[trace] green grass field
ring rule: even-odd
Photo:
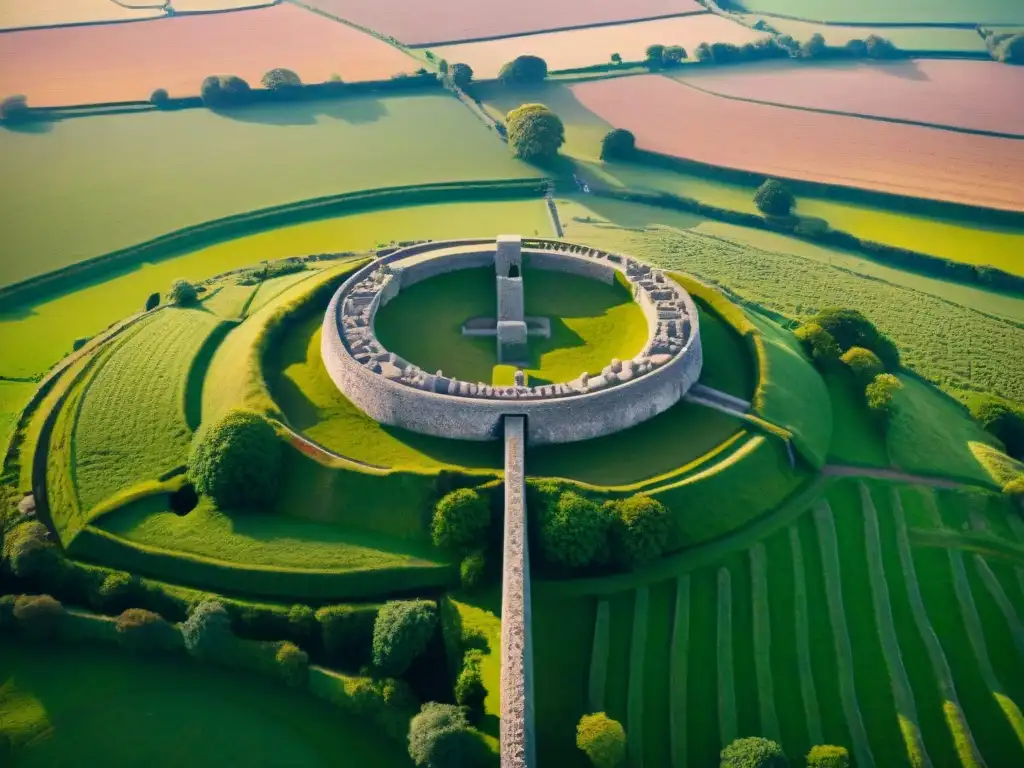
[[[13,765],[26,768],[59,765],[101,765],[119,768],[143,764],[159,768],[183,765],[214,766],[228,762],[249,766],[290,766],[316,768],[337,765],[340,753],[357,762],[390,767],[411,765],[402,747],[387,740],[365,721],[353,719],[304,693],[292,691],[276,684],[180,660],[149,660],[112,650],[36,647],[4,640],[0,646],[0,731],[14,742]]]
[[[872,420],[865,404],[863,390],[846,370],[828,371],[822,374],[828,388],[832,409],[832,434],[828,452],[829,461],[834,463],[885,467],[889,465],[885,438]]]
[[[880,27],[846,26],[830,24],[816,24],[774,17],[766,20],[771,26],[782,34],[790,35],[799,41],[805,41],[815,34],[822,34],[829,46],[842,46],[852,39],[863,39],[872,34],[886,38],[901,50],[911,52],[949,52],[973,54],[987,53],[985,42],[974,28],[924,27]]]
[[[526,316],[548,317],[551,321],[551,338],[530,338],[530,365],[524,369],[533,383],[553,383],[573,380],[585,371],[594,376],[614,358],[631,359],[643,349],[648,333],[646,318],[627,290],[620,283],[607,284],[579,276],[530,268],[528,262],[523,271]],[[462,323],[473,317],[495,317],[497,313],[493,269],[472,269],[448,273],[409,287],[379,311],[375,319],[376,334],[384,347],[428,371],[443,370],[447,375],[470,381],[492,383],[498,363],[494,338],[464,338],[461,333]],[[429,318],[434,327],[431,333],[421,333],[423,318]]]
[[[17,419],[23,407],[37,386],[35,382],[22,382],[0,381],[0,446],[6,446],[9,439],[15,427]]]
[[[971,24],[1018,24],[1024,22],[1024,9],[1014,0],[905,0],[897,5],[883,0],[867,0],[853,7],[841,0],[726,0],[726,8],[755,13],[773,14],[817,21],[866,23]]]
[[[252,106],[221,113],[201,109],[94,117],[51,124],[42,132],[0,132],[0,152],[12,160],[5,173],[19,183],[0,192],[0,225],[6,231],[8,247],[22,256],[0,266],[0,284],[11,283],[216,218],[310,198],[368,189],[437,182],[538,177],[537,170],[512,158],[506,147],[451,95],[440,93],[382,98],[367,96],[293,104]],[[153,173],[160,174],[161,184],[137,193]],[[47,225],[55,210],[63,212],[60,227]]]
[[[193,371],[193,364],[207,340],[218,335],[224,321],[208,311],[170,308],[157,312],[139,324],[138,331],[116,345],[111,354],[95,369],[87,384],[74,422],[72,468],[80,506],[86,512],[104,499],[139,482],[156,479],[161,474],[185,463],[193,429],[199,424],[198,413],[188,414],[190,403],[194,412],[205,371],[201,365]]]

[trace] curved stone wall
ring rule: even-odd
[[[698,379],[703,364],[697,310],[689,294],[659,271],[630,258],[556,241],[525,240],[523,253],[526,263],[537,268],[570,272],[609,282],[617,272],[625,277],[648,320],[649,340],[640,356],[607,367],[600,374],[563,383],[533,387],[496,387],[429,374],[381,347],[373,334],[373,319],[378,308],[392,299],[403,287],[453,270],[494,264],[494,240],[467,240],[422,244],[398,251],[371,263],[354,273],[335,293],[324,317],[321,353],[329,375],[345,396],[376,421],[429,435],[470,440],[501,439],[503,415],[526,415],[528,443],[537,444],[571,442],[611,434],[642,422],[673,406]]]

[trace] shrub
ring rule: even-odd
[[[894,413],[896,408],[894,398],[896,392],[903,388],[902,383],[894,376],[890,374],[879,374],[866,386],[865,395],[868,408],[873,413],[884,423],[888,421]]]
[[[776,742],[761,737],[751,737],[736,739],[722,750],[720,768],[788,768],[789,763],[781,748]]]
[[[758,209],[765,215],[778,216],[789,216],[796,202],[794,197],[787,187],[775,179],[768,179],[755,191],[754,202]]]
[[[464,557],[460,564],[460,582],[463,587],[471,589],[481,585],[486,575],[486,557],[484,551],[479,550]]]
[[[864,41],[865,51],[868,58],[877,59],[886,59],[897,58],[902,54],[892,42],[877,35],[869,35]]]
[[[661,556],[667,544],[671,530],[671,519],[667,508],[657,500],[643,494],[637,494],[631,497],[607,503],[615,517],[611,527],[613,550],[615,559],[621,566],[634,568],[655,560]]]
[[[819,33],[815,33],[806,41],[800,46],[800,54],[802,58],[814,59],[826,57],[828,51],[828,47],[824,37]]]
[[[72,347],[72,351],[78,351],[88,343],[92,337],[81,337],[73,340]]]
[[[274,68],[264,74],[261,81],[262,85],[265,89],[287,93],[291,94],[296,93],[301,89],[302,82],[298,74],[289,69],[283,68]]]
[[[487,694],[482,678],[481,665],[483,656],[481,650],[467,650],[464,656],[463,665],[456,681],[454,692],[456,703],[466,708],[471,719],[478,721],[484,715],[484,705]]]
[[[594,768],[620,768],[625,762],[627,739],[623,726],[617,721],[610,718],[603,712],[585,715],[580,720],[577,727],[576,746],[586,754]]]
[[[736,62],[742,59],[742,53],[739,47],[731,43],[715,42],[710,45],[710,50],[711,60],[718,64],[723,64]]]
[[[1024,460],[1024,408],[1001,398],[989,395],[977,396],[970,401],[969,408],[972,416],[983,428],[1002,442],[1010,456]]]
[[[230,615],[220,602],[210,600],[199,604],[182,625],[181,630],[185,647],[192,655],[202,658],[222,658],[229,652],[234,639],[231,629]]]
[[[572,491],[565,491],[543,511],[540,529],[540,539],[543,556],[549,563],[571,569],[580,568],[607,562],[609,555],[609,530],[611,519],[609,511],[596,503]]]
[[[356,669],[372,660],[371,650],[375,624],[379,608],[375,603],[367,605],[345,605],[325,606],[316,611],[315,617],[320,627],[323,647],[331,661],[352,669]]]
[[[311,607],[301,604],[295,604],[290,607],[287,618],[289,628],[288,637],[302,641],[308,641],[313,635],[317,628],[315,612]]]
[[[478,491],[468,488],[461,488],[446,494],[435,506],[431,530],[434,543],[440,547],[459,552],[466,552],[483,545],[490,523],[490,508],[486,500]]]
[[[610,59],[611,63],[618,65],[622,64],[622,56],[618,53],[612,53]]]
[[[888,370],[897,370],[900,365],[899,353],[893,341],[881,332],[859,311],[851,309],[825,308],[807,322],[818,324],[832,335],[839,347],[844,351],[856,346],[871,350],[878,356]]]
[[[498,79],[507,84],[518,84],[537,83],[543,81],[547,75],[547,65],[544,59],[530,55],[522,55],[503,65],[498,74]]]
[[[169,100],[169,94],[167,90],[162,88],[157,88],[151,94],[149,100],[152,105],[158,108],[162,108],[166,106]]]
[[[462,63],[457,63],[452,65],[448,71],[448,75],[455,86],[463,90],[470,85],[473,79],[474,73],[472,69],[468,64]]]
[[[4,98],[0,103],[0,122],[10,123],[11,124],[24,122],[30,119],[31,114],[27,99],[24,95],[14,95]]]
[[[675,66],[681,63],[682,60],[687,58],[687,51],[681,46],[675,46],[669,46],[664,49],[663,56],[663,63],[667,66]]]
[[[848,56],[855,58],[867,58],[867,47],[864,41],[860,39],[850,39],[845,46],[845,51]]]
[[[655,44],[647,47],[645,54],[644,65],[650,68],[660,68],[663,63],[665,51],[665,45]]]
[[[183,640],[180,631],[155,612],[138,608],[129,608],[118,616],[116,627],[119,642],[126,647],[137,650],[171,650],[180,646]]]
[[[150,311],[156,308],[160,303],[160,294],[156,292],[149,295],[146,300],[145,305],[145,311]]]
[[[382,606],[375,621],[372,640],[373,664],[387,675],[400,676],[406,672],[412,663],[427,647],[437,627],[437,613],[435,604],[426,600],[391,601]]]
[[[695,59],[699,62],[709,62],[713,61],[713,58],[710,45],[706,43],[700,43],[695,50]]]
[[[478,764],[482,745],[478,737],[470,728],[464,712],[457,706],[428,701],[410,722],[408,736],[409,754],[415,765],[424,768],[461,768]]]
[[[842,362],[846,364],[858,382],[864,387],[878,375],[884,372],[884,365],[876,354],[870,350],[856,346],[848,349],[841,357]]]
[[[98,608],[109,613],[121,612],[130,607],[132,602],[137,599],[142,590],[141,580],[137,577],[125,572],[115,571],[107,575],[103,580],[96,594],[95,601]]]
[[[850,756],[848,750],[842,746],[824,745],[813,746],[806,758],[806,768],[850,768]]]
[[[6,532],[3,542],[3,559],[12,573],[21,578],[39,577],[54,572],[60,565],[60,553],[56,546],[49,540],[49,533],[44,524],[36,520],[31,520],[19,524]]]
[[[538,104],[526,104],[508,113],[506,120],[509,143],[517,157],[527,161],[544,163],[552,161],[557,155],[559,149],[565,141],[564,126],[560,118],[544,105]]]
[[[188,281],[181,279],[173,281],[168,297],[169,301],[175,305],[184,306],[194,304],[198,298],[198,292],[196,286]]]
[[[198,492],[211,496],[221,508],[260,508],[272,506],[277,490],[281,458],[281,445],[274,428],[266,418],[253,412],[233,410],[207,429],[200,430],[194,439],[188,462],[188,475]]]
[[[820,365],[825,365],[839,360],[842,352],[832,335],[816,323],[805,323],[796,330],[795,335],[802,343],[814,361]]]
[[[236,106],[246,103],[250,100],[251,92],[249,84],[241,78],[233,75],[220,76],[214,75],[204,79],[200,89],[200,95],[205,106],[209,108]]]
[[[633,133],[624,129],[614,129],[603,137],[600,158],[604,161],[627,159],[634,155],[636,150],[636,140]]]
[[[279,644],[275,656],[275,661],[285,682],[292,687],[300,687],[306,685],[308,674],[308,654],[292,642],[286,641]]]
[[[60,622],[65,612],[61,603],[49,595],[21,595],[16,597],[11,615],[17,622],[22,632],[33,639],[42,640],[49,639],[55,636],[58,630]]]

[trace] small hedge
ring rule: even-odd
[[[211,496],[220,508],[269,508],[276,497],[282,455],[281,443],[274,428],[264,416],[250,411],[233,410],[217,422],[196,434],[188,462],[188,476],[198,492]]]
[[[625,764],[627,744],[627,737],[623,726],[617,721],[610,718],[603,712],[585,715],[580,720],[577,727],[576,742],[577,747],[586,754],[594,768],[619,768]]]
[[[408,734],[409,754],[416,766],[423,768],[456,768],[480,765],[485,758],[487,751],[477,732],[471,728],[463,710],[456,706],[429,701],[410,722]]]
[[[462,668],[456,680],[454,691],[456,703],[465,708],[474,722],[478,722],[484,716],[484,707],[487,691],[482,679],[481,665],[483,658],[483,653],[476,649],[471,649],[465,652]]]
[[[431,526],[432,538],[436,546],[463,553],[479,548],[484,544],[490,523],[491,512],[487,501],[478,491],[468,488],[460,488],[445,495],[436,505]]]
[[[327,659],[343,668],[357,669],[371,662],[372,658],[371,648],[374,634],[374,628],[380,606],[375,604],[343,605],[326,606],[316,611],[315,617],[320,629],[323,650]]]
[[[372,642],[373,664],[385,674],[395,676],[404,674],[415,659],[425,651],[437,627],[438,619],[436,605],[428,600],[390,601],[382,606],[375,621]]]
[[[389,678],[376,679],[346,675],[319,667],[313,666],[308,669],[308,685],[311,693],[332,703],[348,714],[371,720],[393,740],[401,742],[407,738],[410,719],[416,712],[418,703],[410,688],[402,681]]]
[[[627,498],[608,502],[607,507],[615,519],[611,527],[613,558],[621,567],[636,568],[660,558],[666,549],[673,526],[669,511],[662,503],[649,496],[638,494]]]
[[[189,653],[199,658],[218,659],[226,659],[232,647],[234,638],[231,629],[230,616],[222,604],[215,601],[207,601],[198,605],[181,628],[184,644]]]
[[[819,745],[812,747],[806,758],[806,768],[849,768],[851,762],[848,750],[844,747],[831,745]]]
[[[61,603],[49,595],[20,595],[15,598],[11,611],[11,616],[19,629],[24,635],[35,640],[48,640],[54,638],[59,630],[61,621],[66,613]]]
[[[119,641],[124,647],[140,651],[168,651],[183,647],[183,639],[181,631],[158,614],[144,609],[130,608],[121,613],[116,622],[116,629]]]
[[[761,737],[738,738],[722,749],[720,768],[788,768],[789,764],[788,760],[781,748],[776,742]]]

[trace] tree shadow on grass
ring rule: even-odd
[[[326,119],[331,119],[354,124],[363,124],[376,122],[388,114],[388,110],[382,101],[366,97],[351,97],[336,99],[300,100],[287,102],[249,105],[241,107],[213,110],[216,115],[241,122],[256,123],[281,126],[314,125]]]

